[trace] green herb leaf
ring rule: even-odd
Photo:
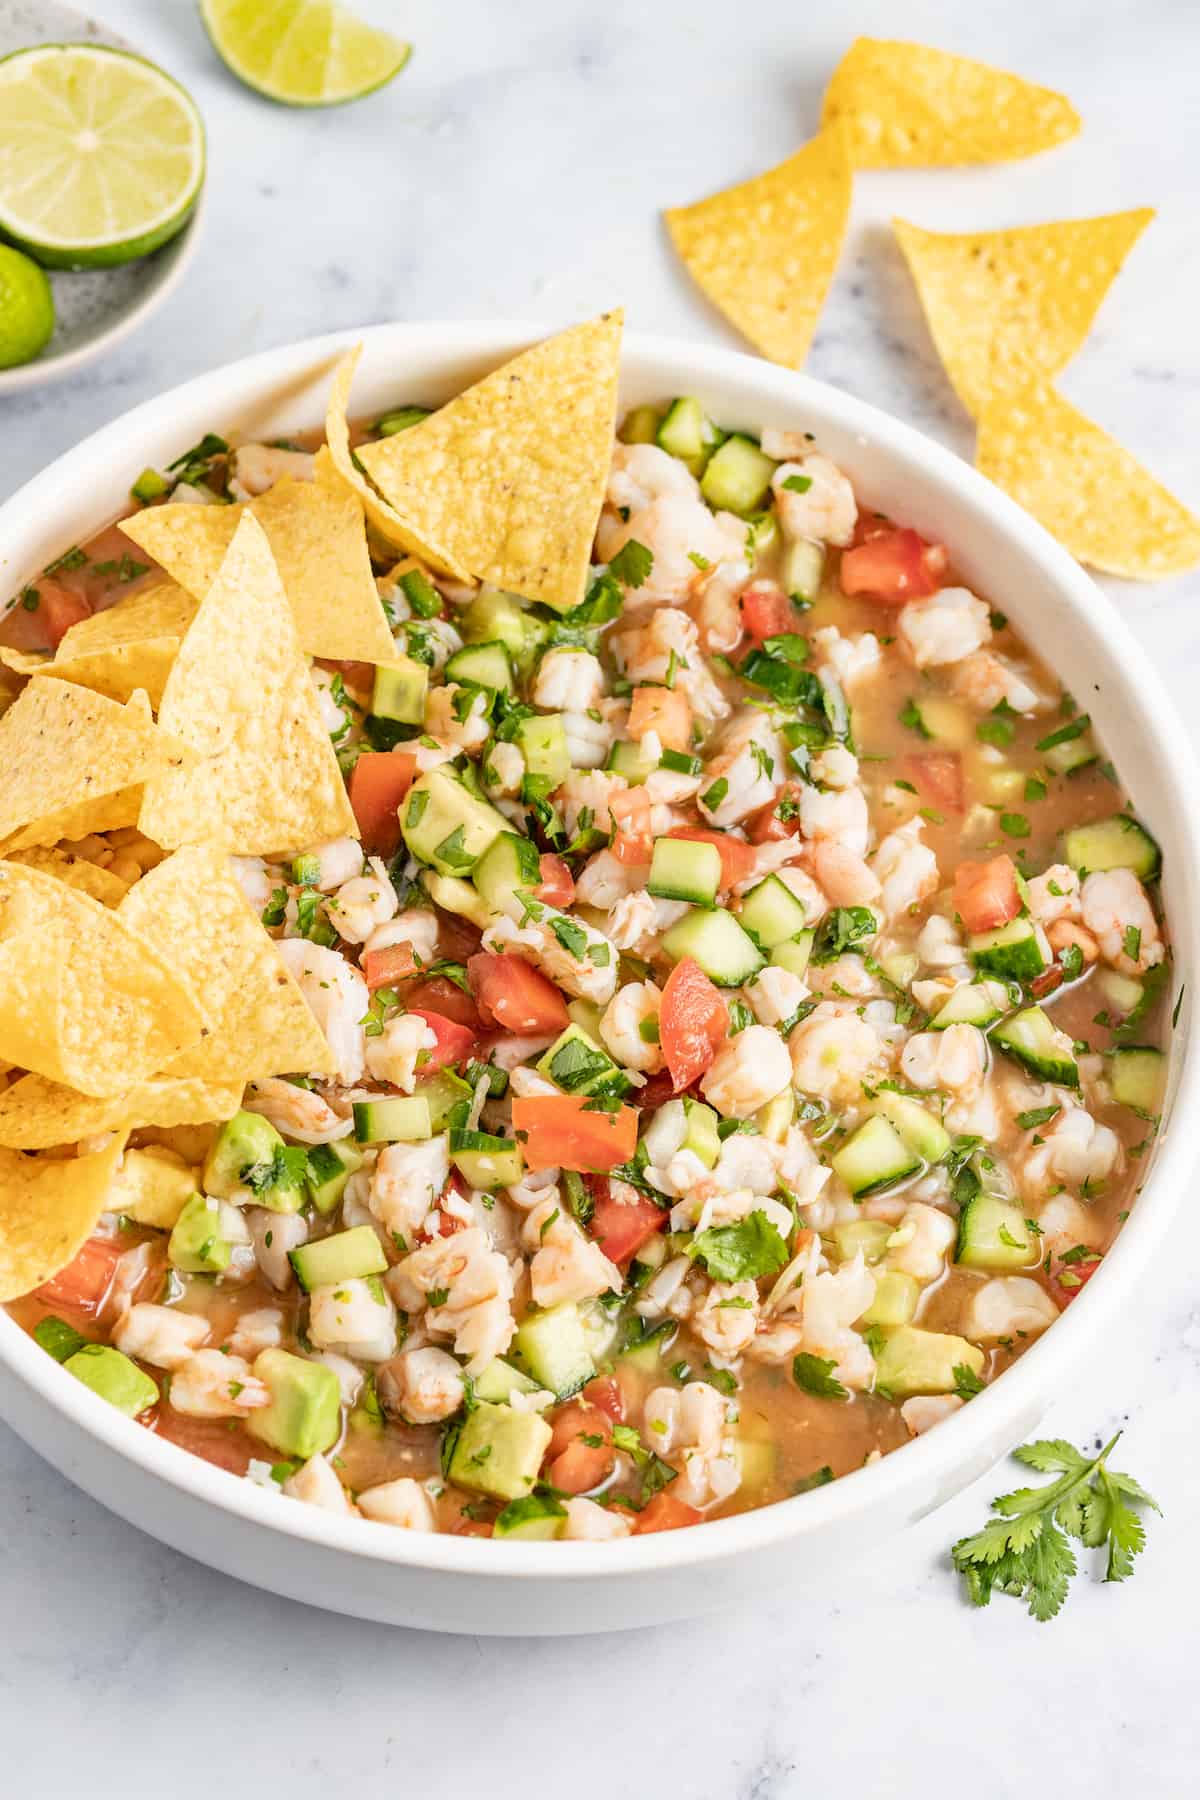
[[[651,573],[654,560],[653,553],[645,546],[631,537],[611,560],[608,567],[609,576],[627,588],[639,589]]]
[[[824,1360],[808,1353],[800,1353],[793,1358],[793,1378],[798,1386],[808,1393],[818,1397],[844,1401],[849,1399],[849,1391],[833,1374],[836,1364],[835,1360]]]
[[[709,1228],[693,1237],[688,1253],[702,1264],[713,1278],[720,1281],[754,1280],[776,1272],[786,1264],[788,1257],[787,1247],[777,1228],[764,1212],[756,1209],[739,1223]]]

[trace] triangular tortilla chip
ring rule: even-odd
[[[899,219],[892,221],[942,362],[965,407],[978,417],[996,380],[1004,383],[1006,366],[1022,356],[1050,378],[1059,373],[1083,345],[1104,296],[1140,234],[1155,214],[1146,208],[1101,217],[1054,222],[1000,231],[963,234],[932,233]]]
[[[119,915],[152,944],[203,999],[209,1037],[174,1060],[165,1074],[227,1083],[290,1073],[333,1074],[337,1070],[326,1037],[263,926],[248,905],[225,854],[205,845],[184,847],[150,871],[127,893]]]
[[[179,503],[148,508],[121,522],[123,531],[198,600],[203,599],[217,575],[242,516],[252,512],[267,534],[292,611],[301,648],[307,655],[336,660],[383,661],[394,655],[394,644],[372,575],[361,501],[342,482],[283,479],[248,505],[202,506]]]
[[[358,459],[402,520],[422,539],[437,545],[473,577],[565,612],[582,600],[612,452],[622,320],[614,311],[535,344],[408,430],[359,448]]]
[[[25,1075],[0,1094],[0,1146],[28,1150],[74,1143],[108,1130],[147,1127],[169,1128],[223,1121],[239,1110],[243,1092],[242,1084],[216,1086],[200,1081],[160,1077],[129,1086],[125,1092],[101,1099],[87,1096],[37,1075]]]
[[[1008,388],[996,393],[980,418],[976,466],[1044,525],[1079,561],[1106,572],[1134,579],[1157,579],[1200,564],[1200,520],[1156,480],[1127,450],[1072,406],[1040,374],[1030,370]]]
[[[206,841],[235,853],[262,854],[291,850],[359,833],[266,535],[253,517],[246,514],[173,665],[160,705],[159,723],[202,758],[194,767],[172,770],[147,783],[139,822],[142,832],[166,848]]]
[[[9,853],[5,860],[37,869],[89,895],[105,906],[116,907],[128,891],[129,884],[109,870],[61,848],[55,847],[37,847]]]
[[[851,200],[851,169],[842,135],[836,129],[824,130],[787,161],[746,182],[686,207],[666,211],[665,218],[677,251],[698,286],[762,355],[789,367],[799,367],[806,357],[841,249]]]
[[[0,860],[0,1059],[98,1098],[118,1093],[160,1071],[170,1060],[200,1042],[205,1025],[191,992],[162,956],[114,911],[40,870]]]
[[[164,770],[181,767],[188,759],[185,749],[155,726],[146,697],[134,695],[125,707],[89,689],[38,675],[32,678],[12,707],[0,719],[0,853],[135,824],[144,780]]]
[[[0,1150],[0,1302],[12,1301],[37,1288],[72,1261],[97,1225],[124,1149],[124,1134],[101,1150],[75,1158],[27,1157],[15,1151]]]
[[[822,126],[842,122],[848,128],[848,146],[854,168],[931,167],[999,162],[1031,155],[1065,142],[1079,133],[1083,121],[1063,94],[1027,82],[1019,76],[952,53],[904,41],[856,38],[833,74],[823,101]]]
[[[369,524],[388,547],[415,555],[434,571],[464,582],[472,580],[467,571],[458,565],[448,551],[423,541],[418,534],[372,486],[357,466],[350,442],[348,412],[351,387],[361,351],[361,344],[348,353],[338,365],[331,388],[326,415],[327,454],[333,472],[362,501]],[[319,476],[323,454],[319,451],[317,460]]]
[[[124,704],[138,688],[143,690],[156,710],[174,657],[196,610],[196,601],[176,582],[166,581],[135,593],[69,628],[52,659],[42,664],[38,672],[82,685]]]

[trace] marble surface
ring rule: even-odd
[[[1122,1589],[1081,1582],[1059,1621],[1040,1628],[1006,1600],[979,1614],[962,1606],[945,1555],[1007,1479],[990,1477],[908,1535],[756,1612],[605,1640],[495,1641],[425,1637],[342,1620],[237,1585],[142,1537],[70,1488],[0,1426],[0,1710],[8,1769],[26,1768],[40,1795],[209,1796],[216,1767],[224,1792],[250,1794],[265,1778],[297,1799],[394,1791],[513,1800],[550,1780],[583,1800],[627,1786],[703,1800],[756,1800],[832,1791],[1001,1800],[1038,1789],[1070,1797],[1141,1785],[1166,1798],[1194,1790],[1198,1730],[1193,1668],[1200,1565],[1191,1549],[1200,1488],[1195,1410],[1200,1354],[1195,1233],[1183,1239],[1046,1425],[1079,1443],[1126,1425],[1126,1461],[1165,1504],[1134,1582]],[[416,41],[412,67],[392,88],[351,109],[307,116],[274,108],[237,87],[213,59],[190,0],[106,0],[105,19],[184,79],[206,113],[211,143],[210,209],[197,265],[148,331],[72,382],[0,402],[0,495],[89,431],[166,385],[237,355],[312,332],[397,317],[512,315],[558,321],[623,299],[632,325],[733,342],[671,263],[656,214],[784,157],[813,129],[824,77],[854,30],[907,34],[1019,68],[1073,95],[1089,128],[1050,157],[989,171],[876,175],[859,180],[852,233],[810,360],[811,371],[902,414],[968,455],[971,432],[940,371],[885,225],[894,212],[942,229],[992,226],[1153,202],[1161,209],[1064,387],[1199,505],[1200,357],[1194,191],[1200,133],[1194,90],[1200,18],[1183,0],[1008,1],[870,0],[823,10],[772,0],[733,10],[716,0],[363,1],[362,10]],[[1109,585],[1192,718],[1200,654],[1200,577],[1148,589]]]

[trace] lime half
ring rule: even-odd
[[[157,67],[129,53],[105,47],[67,44],[27,48],[0,61],[0,232],[51,267],[84,268],[125,263],[160,246],[182,229],[195,203],[204,177],[204,133],[199,113],[187,93]]]
[[[28,257],[14,249],[0,244],[0,369],[7,369],[33,360],[47,344],[54,330],[55,314],[50,286],[44,271]]]
[[[408,63],[412,46],[360,21],[341,6],[321,0],[200,0],[201,14],[214,45],[225,64],[241,81],[269,98],[290,106],[323,106],[344,103],[362,97],[389,82]]]

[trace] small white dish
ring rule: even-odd
[[[149,317],[174,291],[195,251],[201,228],[206,194],[203,186],[195,208],[179,235],[151,255],[117,267],[83,271],[47,271],[54,295],[56,329],[44,351],[33,361],[0,371],[0,397],[61,379],[120,342]],[[81,12],[52,0],[0,0],[0,57],[41,43],[97,43],[133,51],[137,47]]]
[[[1142,647],[1095,585],[1035,521],[958,457],[871,406],[807,377],[742,354],[629,333],[622,353],[621,408],[691,393],[726,427],[806,429],[852,479],[862,501],[947,544],[964,579],[1005,613],[1086,706],[1136,806],[1163,847],[1165,904],[1176,956],[1176,982],[1189,984],[1173,1046],[1164,1124],[1128,1224],[1085,1291],[1018,1363],[957,1414],[875,1464],[792,1500],[688,1529],[607,1543],[514,1543],[411,1532],[320,1511],[217,1469],[127,1419],[75,1381],[0,1309],[0,1415],[55,1467],[125,1519],[209,1565],[270,1590],[354,1616],[448,1632],[565,1634],[659,1623],[779,1593],[866,1551],[950,1498],[1031,1433],[1100,1334],[1123,1331],[1123,1314],[1192,1179],[1200,1120],[1200,1058],[1192,993],[1200,955],[1200,776],[1188,737]],[[131,477],[145,465],[162,466],[207,430],[279,438],[321,423],[333,363],[360,336],[363,346],[352,408],[368,418],[404,402],[436,406],[546,332],[544,325],[469,323],[385,325],[282,347],[212,371],[142,405],[68,452],[0,507],[0,595],[13,590],[71,543],[84,540],[123,507]],[[19,1538],[20,1520],[5,1521],[10,1542]]]

